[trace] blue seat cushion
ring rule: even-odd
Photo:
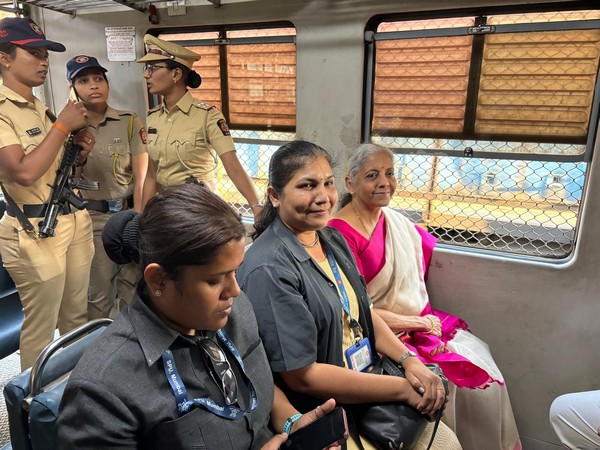
[[[30,394],[30,375],[31,369],[27,369],[4,386],[4,394],[9,421],[9,426],[12,448],[16,450],[32,450],[30,438],[30,418],[27,413],[22,407],[22,401]],[[105,329],[101,328],[94,331],[55,353],[48,361],[41,375],[41,386],[47,386],[71,371],[87,348]],[[58,389],[58,403],[64,389],[64,385],[62,390]],[[51,443],[56,449],[56,440]],[[44,391],[37,395],[44,395]]]
[[[0,296],[0,359],[1,359],[13,353],[19,349],[19,343],[21,328],[24,316],[20,299],[17,291],[13,288],[12,292],[5,292],[4,296]]]
[[[36,396],[32,401],[29,415],[30,421],[30,429],[31,445],[34,450],[57,450],[58,436],[56,422],[58,418],[60,402],[68,380],[67,376],[58,383],[50,389]]]

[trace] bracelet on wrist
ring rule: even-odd
[[[257,207],[264,207],[264,202],[259,200],[260,201],[258,201],[254,204],[249,207],[252,209],[253,209]]]
[[[408,351],[402,355],[398,361],[398,365],[402,367],[406,359],[410,357],[417,357],[417,355],[413,352],[409,350],[410,351]]]
[[[70,132],[61,122],[57,121],[56,120],[53,124],[53,128],[54,127],[68,137],[70,133]]]
[[[287,419],[285,423],[283,428],[283,432],[287,434],[290,434],[291,428],[294,423],[303,416],[302,415],[298,413],[291,416]]]
[[[428,332],[426,332],[430,334],[433,333],[435,327],[433,319],[430,316],[428,319],[430,323],[430,328]]]

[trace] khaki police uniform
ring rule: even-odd
[[[133,194],[134,182],[132,171],[132,157],[146,153],[146,139],[144,126],[140,118],[133,112],[115,110],[109,106],[97,127],[89,126],[88,130],[95,136],[95,144],[82,171],[83,177],[90,181],[99,181],[99,191],[89,190],[82,191],[82,195],[88,202],[88,208],[93,224],[95,254],[92,263],[90,278],[88,313],[88,320],[106,317],[113,316],[130,303],[141,275],[138,264],[117,265],[106,254],[102,241],[102,231],[111,214],[123,209],[132,207],[131,200]]]
[[[39,238],[24,231],[17,218],[5,213],[0,222],[0,252],[4,265],[14,281],[23,304],[25,316],[20,338],[21,366],[23,370],[31,366],[43,348],[52,341],[56,327],[63,334],[87,321],[87,301],[90,267],[93,254],[92,225],[88,212],[75,210],[74,213],[59,215],[54,237]],[[21,145],[26,155],[40,144],[52,126],[52,122],[46,115],[47,107],[37,99],[32,104],[6,86],[0,86],[0,149],[12,145]],[[51,195],[51,186],[62,156],[61,151],[49,170],[31,186],[25,187],[7,180],[2,180],[6,190],[20,208],[24,205],[40,205],[48,202]],[[36,229],[43,217],[29,218]]]
[[[210,186],[214,186],[214,170],[216,166],[216,156],[231,151],[235,151],[235,146],[226,122],[221,112],[214,106],[195,100],[188,91],[169,112],[164,105],[159,105],[148,112],[147,122],[148,130],[148,152],[156,167],[156,182],[164,187],[182,184],[190,176],[205,182]]]

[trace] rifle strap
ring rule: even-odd
[[[9,195],[4,186],[3,182],[0,182],[0,186],[5,199],[10,206],[14,208],[14,212],[16,217],[23,228],[27,233],[35,233],[35,229],[33,225],[29,220],[23,211],[18,206],[11,196]]]

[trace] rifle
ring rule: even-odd
[[[98,190],[98,183],[77,179],[75,173],[82,147],[74,143],[73,137],[76,132],[70,134],[64,151],[60,165],[56,172],[56,176],[53,185],[51,185],[52,193],[44,218],[39,224],[39,235],[43,238],[55,236],[55,228],[58,222],[57,216],[68,204],[80,210],[86,208],[87,202],[72,190],[76,188],[83,189]]]

